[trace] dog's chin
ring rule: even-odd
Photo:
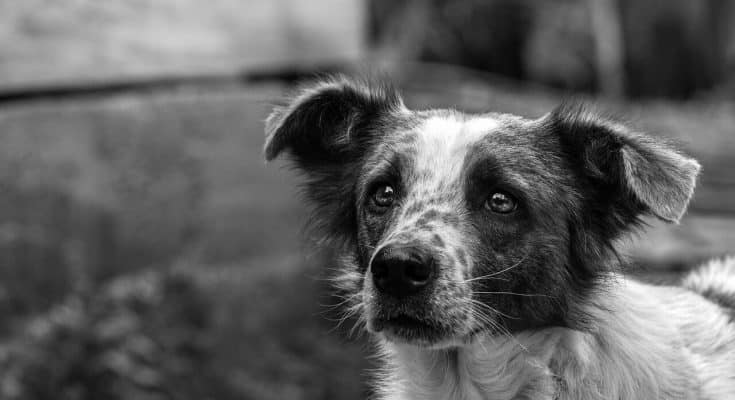
[[[464,338],[448,328],[429,320],[421,319],[406,315],[401,315],[383,319],[377,318],[372,320],[368,325],[368,330],[372,333],[382,336],[385,340],[397,344],[414,346],[433,349],[438,349],[455,347],[464,342]]]

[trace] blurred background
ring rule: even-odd
[[[673,139],[703,163],[703,174],[689,213],[678,226],[655,222],[622,245],[644,279],[669,282],[702,260],[731,251],[735,243],[735,2],[725,0],[407,0],[218,0],[206,2],[190,0],[23,0],[0,0],[0,399],[363,399],[370,395],[366,377],[373,366],[366,338],[349,334],[351,321],[337,326],[339,312],[323,278],[332,263],[328,249],[315,248],[300,230],[308,213],[297,195],[295,174],[277,161],[266,166],[262,158],[263,122],[271,105],[298,81],[322,72],[380,71],[400,86],[409,107],[453,107],[468,111],[502,111],[538,118],[567,96],[585,97],[648,132]]]

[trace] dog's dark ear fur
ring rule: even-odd
[[[551,113],[550,117],[554,128],[559,134],[569,156],[579,164],[589,181],[602,190],[604,198],[612,202],[610,206],[619,225],[635,218],[642,212],[650,213],[667,222],[678,222],[685,212],[694,190],[696,179],[700,169],[698,162],[679,153],[661,141],[633,132],[623,125],[592,112],[577,104],[563,104]]]
[[[402,99],[392,87],[367,81],[354,80],[343,77],[334,77],[303,86],[285,107],[275,107],[266,121],[266,140],[264,150],[266,160],[272,160],[284,151],[289,151],[297,163],[306,168],[312,163],[339,163],[356,156],[374,138],[372,134],[377,133],[366,127],[379,116],[403,108]]]
[[[390,117],[405,109],[400,96],[392,87],[382,84],[339,77],[334,77],[303,86],[289,101],[287,105],[275,108],[267,119],[265,128],[266,136],[264,151],[266,160],[272,160],[284,152],[289,154],[298,169],[305,173],[307,180],[304,186],[306,196],[315,207],[315,217],[312,226],[331,239],[351,240],[356,233],[355,202],[355,183],[364,157],[380,140],[388,130],[381,128],[391,124]]]

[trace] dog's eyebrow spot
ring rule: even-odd
[[[426,224],[427,226],[430,221],[431,220],[423,216],[416,221],[416,225],[425,226]]]
[[[456,255],[455,255],[458,261],[461,265],[466,267],[468,263],[467,262],[467,256],[464,250],[460,248],[457,248],[456,251]]]
[[[443,248],[445,247],[445,243],[443,239],[437,234],[434,234],[432,237],[431,244],[439,248]]]
[[[422,210],[425,206],[424,202],[420,201],[416,201],[412,203],[405,209],[405,215],[408,216],[415,214],[416,214]]]
[[[424,218],[431,220],[432,219],[436,219],[441,214],[435,209],[430,209],[423,214],[421,218],[423,219]]]
[[[452,196],[451,194],[442,194],[432,197],[428,203],[434,205],[443,204],[451,200]]]
[[[460,222],[459,217],[456,215],[448,212],[442,214],[442,220],[445,224],[450,225],[458,225]]]
[[[435,229],[435,224],[433,224],[433,221],[429,220],[424,220],[424,221],[416,223],[416,228],[422,229],[427,231],[429,232],[433,232],[434,227]]]

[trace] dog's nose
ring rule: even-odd
[[[398,297],[405,297],[416,293],[425,287],[435,278],[435,267],[433,259],[427,252],[415,247],[395,247],[385,246],[375,256],[370,267],[374,283],[379,292]]]

